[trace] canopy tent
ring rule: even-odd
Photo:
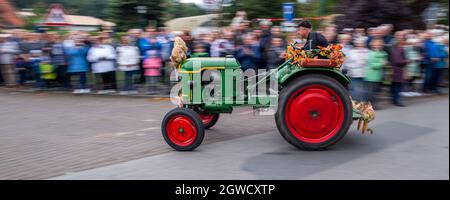
[[[199,27],[208,23],[216,19],[221,15],[218,14],[210,14],[206,15],[202,15],[189,17],[178,18],[167,21],[165,24],[169,31],[178,31],[187,30],[191,31],[195,28]]]

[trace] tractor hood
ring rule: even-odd
[[[180,71],[183,73],[196,73],[200,72],[204,70],[210,70],[229,69],[240,69],[240,65],[236,59],[232,57],[228,57],[224,58],[219,57],[213,58],[215,57],[211,58],[190,58],[184,61],[181,65]]]

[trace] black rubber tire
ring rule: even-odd
[[[198,147],[202,142],[204,138],[205,132],[204,126],[200,117],[197,113],[192,110],[185,108],[175,108],[167,113],[164,118],[161,125],[162,134],[165,140],[169,146],[178,151],[192,151]],[[183,115],[187,117],[193,121],[196,129],[197,131],[197,135],[192,144],[188,146],[182,146],[178,145],[171,141],[168,135],[167,130],[167,124],[172,117],[176,116],[177,115]]]
[[[218,114],[213,114],[213,118],[212,119],[209,123],[203,124],[205,129],[209,129],[213,127],[218,121],[220,117],[220,114],[216,113]]]
[[[340,141],[346,134],[352,123],[352,117],[353,113],[351,100],[348,92],[343,85],[334,79],[328,76],[319,74],[311,74],[309,75],[305,75],[291,81],[287,86],[282,88],[279,97],[279,102],[277,111],[275,115],[275,119],[278,130],[285,140],[294,146],[302,150],[324,150],[330,147]],[[300,140],[292,134],[287,125],[284,117],[285,115],[285,108],[290,96],[295,92],[301,88],[312,84],[316,84],[324,86],[329,88],[334,91],[338,95],[342,102],[344,109],[344,118],[343,123],[341,128],[336,135],[325,141],[320,143],[308,143]]]

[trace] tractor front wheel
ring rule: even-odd
[[[285,87],[282,90],[279,97],[279,103],[277,112],[275,118],[278,129],[281,135],[290,143],[300,149],[305,150],[320,150],[325,149],[335,144],[345,136],[352,122],[352,104],[348,92],[339,82],[332,78],[325,75],[315,74],[302,76],[291,82]]]
[[[202,121],[199,115],[195,112],[189,109],[183,108],[176,108],[171,111],[167,113],[162,122],[161,128],[163,136],[168,145],[174,149],[178,151],[192,151],[198,147],[202,143],[204,136],[204,126]]]

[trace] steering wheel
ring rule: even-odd
[[[295,50],[302,50],[302,48],[298,48],[296,45],[299,43],[296,41],[295,42],[290,44],[291,47]]]

